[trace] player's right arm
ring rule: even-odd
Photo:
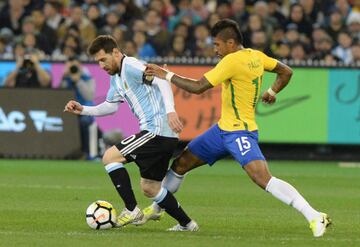
[[[271,71],[269,72],[273,72],[277,74],[276,80],[275,81],[268,90],[263,93],[262,98],[262,102],[269,104],[271,104],[275,103],[276,99],[276,94],[278,94],[289,82],[292,75],[292,72],[291,68],[284,64],[279,61],[278,61],[275,68]]]
[[[258,52],[258,53],[262,60],[263,62],[265,72],[266,71],[272,72],[277,74],[277,76],[274,82],[268,90],[263,93],[262,98],[262,102],[269,104],[271,104],[275,103],[276,99],[276,94],[280,92],[289,82],[293,73],[291,68],[285,64],[275,59],[270,57],[259,51]]]
[[[154,76],[158,77],[158,78],[166,80],[174,84],[178,87],[188,92],[196,94],[200,94],[205,91],[213,87],[213,85],[206,79],[208,78],[203,77],[199,80],[197,80],[180,76],[171,72],[166,69],[154,64],[147,64],[146,66],[145,75]]]
[[[106,101],[98,105],[94,106],[84,106],[80,104],[80,103],[73,100],[70,100],[66,105],[64,109],[64,112],[69,112],[78,115],[102,116],[110,115],[114,113],[118,110],[118,102],[110,102]]]

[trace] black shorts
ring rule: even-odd
[[[122,155],[126,158],[127,162],[131,162],[134,161],[138,166],[140,170],[141,177],[144,178],[153,180],[160,181],[164,178],[168,168],[170,160],[176,147],[179,139],[175,138],[159,136],[147,131],[140,131],[142,132],[130,136],[120,142],[116,146]]]

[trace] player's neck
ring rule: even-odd
[[[119,59],[118,66],[118,70],[117,74],[121,75],[121,70],[123,61],[125,57],[126,56],[122,54],[120,58]]]

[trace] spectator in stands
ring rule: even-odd
[[[114,29],[113,30],[111,35],[114,37],[118,44],[120,48],[124,48],[123,47],[125,44],[125,37],[124,30],[119,26]]]
[[[47,54],[50,55],[56,47],[57,37],[55,30],[48,26],[44,15],[40,9],[36,9],[31,12],[31,15],[33,23],[35,27],[36,33],[37,33],[36,38],[38,48],[43,51]]]
[[[22,0],[10,0],[12,1],[7,1],[7,4],[1,9],[0,14],[0,28],[4,27],[8,27],[9,28],[17,35],[21,33],[21,23],[23,19],[26,15],[24,5]]]
[[[13,53],[13,46],[14,36],[12,31],[8,28],[2,28],[0,31],[0,54],[0,58],[3,59],[12,59],[14,58]]]
[[[268,14],[277,20],[277,27],[281,27],[284,28],[286,24],[286,18],[282,12],[281,13],[279,2],[278,0],[268,0]]]
[[[189,40],[190,38],[190,33],[189,35],[190,29],[190,27],[186,24],[182,22],[181,22],[177,24],[174,29],[173,34],[173,35],[177,35],[182,36],[186,39],[184,40]]]
[[[337,57],[343,62],[346,64],[350,64],[352,61],[352,50],[351,52],[352,39],[349,33],[343,31],[339,33],[337,41],[338,45],[332,50],[332,54]]]
[[[78,36],[70,33],[64,38],[64,40],[57,49],[53,52],[52,57],[53,59],[60,60],[67,60],[68,58],[75,57],[81,57],[82,55],[81,42]]]
[[[271,38],[270,49],[272,54],[274,54],[280,41],[284,40],[285,38],[285,33],[283,29],[279,26],[277,26],[273,31],[272,36],[271,34]]]
[[[353,39],[357,41],[360,41],[360,12],[353,12],[348,16],[347,20],[346,25],[347,23],[347,28]]]
[[[121,23],[126,26],[129,26],[134,19],[144,18],[143,17],[142,10],[135,4],[134,0],[128,0],[124,1],[113,1],[117,3],[113,4],[112,5],[112,6],[116,6],[112,9],[116,12],[121,16],[120,23]],[[119,12],[117,8],[121,9],[119,10]],[[123,13],[122,11],[123,8]]]
[[[82,49],[85,50],[86,48],[90,43],[96,36],[96,29],[95,27],[84,14],[82,9],[80,5],[75,5],[71,7],[70,11],[70,15],[68,19],[60,26],[58,30],[58,34],[60,38],[63,38],[67,32],[68,28],[73,25],[77,27],[80,33],[80,37],[82,45]]]
[[[274,53],[275,57],[279,59],[290,59],[290,46],[288,42],[286,41],[279,41],[277,44],[277,48]]]
[[[213,51],[212,45],[212,41],[209,30],[205,24],[198,24],[194,29],[194,34],[195,42],[191,43],[193,44],[191,48],[193,57],[194,56],[205,57],[210,55],[214,56],[215,55],[211,52]]]
[[[9,74],[5,80],[5,86],[8,87],[37,88],[45,88],[50,87],[51,78],[49,73],[44,69],[42,68],[40,63],[36,54],[29,52],[23,56],[18,56],[17,58],[16,69]]]
[[[23,44],[23,43],[18,41],[18,42],[15,43],[13,49],[13,58],[14,58],[18,59],[16,58],[24,57],[25,53],[25,48]]]
[[[177,6],[179,10],[178,11],[177,15],[170,17],[169,22],[168,30],[171,32],[173,31],[175,26],[179,23],[185,20],[190,22],[186,24],[192,25],[196,25],[202,21],[202,19],[196,12],[192,10],[188,0],[180,0],[178,6]]]
[[[231,6],[230,2],[226,1],[220,1],[216,9],[216,13],[219,15],[220,19],[229,18],[230,18],[232,13],[231,10]]]
[[[323,58],[322,57],[321,62],[323,62],[323,65],[328,66],[336,66],[339,62],[340,61],[337,57],[332,54],[325,54]]]
[[[137,31],[146,32],[146,22],[142,19],[137,19],[133,22],[130,32],[132,33]]]
[[[118,27],[120,23],[120,18],[118,14],[114,11],[111,11],[107,13],[105,19],[105,25],[100,29],[99,33],[102,34],[110,34],[112,33],[114,29]]]
[[[326,32],[329,34],[333,41],[336,41],[339,33],[340,33],[340,31],[344,30],[344,27],[341,14],[339,10],[335,10],[331,13],[329,23],[326,28]]]
[[[13,57],[11,46],[8,46],[8,45],[5,39],[1,37],[0,38],[0,59],[12,59]]]
[[[254,5],[254,14],[261,16],[263,22],[266,29],[265,30],[267,34],[267,35],[271,35],[272,31],[274,27],[279,25],[279,22],[278,24],[277,19],[269,14],[268,4],[264,1],[257,1]]]
[[[95,4],[90,4],[87,9],[86,14],[87,18],[94,24],[97,30],[97,31],[101,30],[101,29],[105,24],[106,23],[102,15],[101,14],[100,8]]]
[[[266,30],[265,26],[261,17],[262,16],[260,16],[256,14],[251,14],[249,17],[249,19],[246,28],[244,32],[244,47],[250,47],[252,46],[251,39],[252,33],[258,31],[262,30]]]
[[[329,37],[330,36],[326,33],[325,29],[324,29],[319,26],[315,26],[312,33],[312,52],[315,50],[319,50],[318,45],[319,47],[320,41],[320,40],[324,39]]]
[[[43,9],[43,10],[47,25],[55,30],[56,30],[65,22],[65,18],[59,13],[61,13],[62,5],[59,1],[47,1],[44,6]]]
[[[206,8],[204,0],[191,0],[191,1],[190,5],[192,10],[197,16],[201,17],[202,22],[203,21],[207,19],[209,15],[209,10]]]
[[[299,3],[303,8],[305,17],[310,23],[314,23],[321,22],[324,20],[324,16],[322,12],[320,11],[318,1],[312,0],[300,0]]]
[[[263,30],[259,30],[252,33],[251,40],[251,48],[258,50],[264,53],[269,56],[273,56],[273,54],[272,54],[269,46],[268,41],[266,34],[267,33]]]
[[[302,33],[309,37],[311,37],[310,36],[312,32],[312,26],[311,24],[306,18],[303,7],[299,4],[295,3],[296,4],[291,5],[290,11],[290,15],[287,22],[287,26],[289,24],[296,24],[298,29],[299,33]]]
[[[136,45],[134,41],[133,40],[129,40],[125,42],[124,47],[123,53],[127,55],[128,56],[134,57],[138,57],[138,53]]]
[[[359,64],[360,62],[360,43],[359,42],[355,43],[351,48],[352,56],[352,63],[356,63]]]
[[[95,94],[95,81],[85,67],[82,66],[79,60],[73,57],[71,58],[65,63],[63,76],[61,81],[60,88],[72,89],[75,93],[76,101],[80,102],[83,105],[89,106],[93,106],[95,104],[93,102]],[[89,128],[94,122],[94,118],[90,116],[80,115],[79,118],[80,129],[82,148],[83,153],[89,156]]]
[[[149,4],[149,9],[151,9],[156,10],[159,14],[160,12],[164,23],[167,26],[168,19],[172,16],[174,16],[176,12],[176,8],[173,6],[172,1],[168,0],[151,0]]]
[[[306,59],[306,53],[304,45],[300,42],[298,42],[293,44],[292,44],[291,48],[290,57],[292,59],[296,62],[298,62]]]
[[[220,20],[220,16],[216,13],[211,13],[208,18],[207,21],[208,26],[210,29]]]
[[[28,33],[23,36],[23,40],[22,40],[26,51],[30,51],[32,54],[36,54],[38,58],[39,59],[43,59],[45,58],[45,54],[42,50],[38,49],[38,48],[35,35],[31,33]]]
[[[170,57],[178,57],[187,56],[191,56],[191,53],[189,49],[187,49],[186,45],[186,41],[183,35],[174,35],[171,39],[170,48],[167,54],[166,55]]]
[[[297,24],[293,23],[291,23],[286,26],[285,40],[286,39],[290,44],[290,45],[292,44],[300,41],[300,33],[299,33]]]
[[[230,18],[237,22],[240,28],[243,30],[248,19],[249,15],[249,14],[246,8],[246,4],[245,0],[233,0],[231,4],[231,13]]]
[[[145,33],[143,32],[137,31],[139,32],[135,32],[132,40],[135,42],[137,49],[137,56],[139,59],[143,59],[155,57],[157,56],[157,54],[155,50],[151,44],[147,42]]]
[[[338,10],[340,13],[344,21],[346,19],[351,11],[351,7],[348,0],[336,0],[335,3],[334,9]]]
[[[317,40],[317,44],[315,44],[315,52],[313,55],[313,60],[321,60],[325,59],[326,56],[330,54],[331,56],[331,51],[333,46],[333,42],[330,36],[327,35],[326,37],[322,38],[318,41]]]
[[[39,59],[44,59],[45,55],[44,51],[40,49],[39,44],[39,42],[46,42],[46,37],[42,36],[42,34],[37,31],[35,25],[33,18],[30,16],[28,16],[23,19],[22,28],[21,26],[22,34],[17,36],[17,41],[18,41],[22,42],[26,50],[28,50],[32,52],[32,53],[36,53]]]
[[[156,52],[159,56],[165,55],[166,51],[167,50],[163,47],[167,47],[167,43],[170,37],[170,33],[165,29],[162,28],[160,24],[161,24],[161,18],[158,13],[154,10],[148,10],[146,14],[145,13],[146,30],[147,40],[154,48]]]

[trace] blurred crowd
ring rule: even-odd
[[[260,50],[271,56],[281,59],[290,59],[299,61],[310,60],[322,60],[328,63],[339,62],[345,65],[360,61],[360,0],[289,0],[285,1],[271,0],[263,1],[243,0],[91,0],[11,0],[0,3],[0,59],[13,59],[29,53],[34,54],[40,59],[65,60],[75,57],[87,60],[86,49],[90,42],[99,34],[110,34],[114,36],[125,54],[143,59],[158,57],[176,57],[180,56],[195,57],[214,57],[209,29],[220,19],[231,18],[240,25],[244,38],[244,46]]]

